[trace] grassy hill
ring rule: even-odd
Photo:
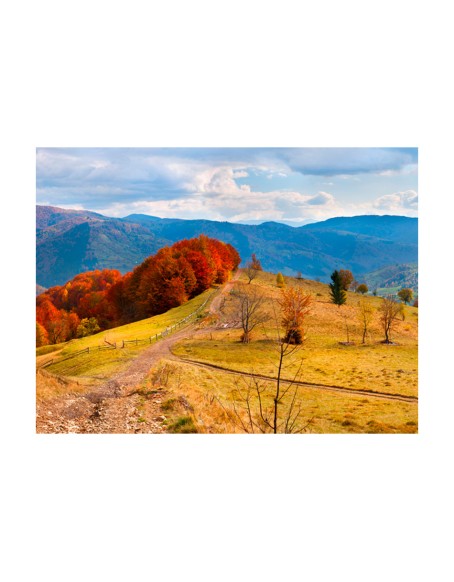
[[[182,305],[170,310],[163,314],[136,322],[111,329],[86,337],[59,344],[45,346],[36,349],[38,367],[45,366],[46,371],[73,379],[81,380],[86,384],[94,385],[104,382],[126,365],[140,353],[156,341],[156,336],[192,314],[210,297],[212,290],[208,290]],[[116,344],[115,350],[108,347]]]
[[[366,344],[361,344],[360,296],[349,291],[347,305],[339,308],[330,302],[328,285],[316,281],[295,279],[287,277],[286,286],[299,286],[313,297],[313,308],[306,322],[306,340],[300,352],[285,361],[282,377],[291,380],[302,363],[300,381],[307,383],[298,387],[296,397],[301,406],[301,422],[305,432],[322,433],[404,433],[417,431],[418,417],[417,402],[410,400],[418,394],[418,353],[417,308],[405,307],[405,318],[397,321],[392,337],[394,345],[381,344],[383,337],[377,311],[383,300],[380,296],[363,298],[374,310],[374,320]],[[247,345],[240,342],[241,329],[231,326],[235,316],[232,294],[225,294],[217,317],[212,315],[200,320],[195,329],[172,347],[173,359],[164,358],[150,369],[147,376],[136,388],[140,396],[140,420],[133,431],[151,432],[158,405],[167,431],[180,432],[232,433],[242,431],[233,412],[235,408],[244,414],[244,394],[252,394],[257,381],[263,393],[263,407],[271,406],[275,381],[258,379],[250,374],[276,377],[279,345],[275,314],[281,293],[274,274],[262,273],[251,285],[260,289],[266,299],[264,306],[270,319],[256,330],[253,341]],[[132,362],[149,344],[128,345],[123,349],[100,350],[91,355],[85,353],[63,362],[64,357],[87,347],[95,348],[100,345],[138,338],[143,340],[181,319],[201,305],[209,297],[207,293],[165,314],[56,347],[56,352],[49,353],[50,346],[37,350],[39,365],[54,358],[54,363],[45,369],[68,382],[78,382],[67,390],[83,391],[85,386],[101,383]],[[41,384],[41,397],[46,400],[53,397],[47,381]],[[279,407],[283,415],[293,405],[288,395]],[[159,393],[159,405],[149,399],[150,393]],[[258,402],[250,399],[252,414],[257,414]],[[399,395],[408,401],[386,399],[386,395]],[[350,344],[345,346],[347,324]],[[372,393],[383,393],[380,398]]]

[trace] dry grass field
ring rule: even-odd
[[[286,278],[286,286],[301,286],[305,293],[310,293],[314,300],[311,312],[307,319],[305,343],[297,355],[285,362],[282,378],[292,379],[301,366],[298,379],[304,382],[353,389],[416,397],[418,388],[417,308],[405,307],[404,320],[399,318],[392,333],[393,345],[381,343],[384,337],[380,324],[378,310],[383,298],[370,296],[364,298],[374,310],[370,333],[363,345],[359,315],[361,296],[349,291],[347,304],[339,308],[330,302],[328,285],[322,283]],[[274,275],[263,273],[251,285],[259,285],[268,299],[267,308],[270,320],[257,330],[253,341],[247,345],[240,342],[240,329],[225,329],[211,330],[175,345],[173,353],[181,358],[215,365],[226,369],[275,377],[277,372],[279,315],[277,303],[281,294]],[[302,426],[308,423],[307,432],[417,432],[417,402],[404,402],[328,392],[301,386],[297,393],[302,402]],[[206,406],[207,394],[211,394],[228,408],[234,396],[236,387],[242,383],[244,391],[246,381],[218,371],[189,368],[179,383],[177,393],[186,390],[184,398],[197,401],[207,415],[210,408]],[[220,319],[226,321],[235,317],[231,298],[226,298]],[[216,423],[202,418],[203,426],[214,430]],[[267,393],[273,393],[273,383],[269,383]],[[349,345],[343,345],[347,338],[348,325]]]
[[[278,407],[279,418],[285,420],[292,410],[300,411],[294,427],[305,433],[415,433],[418,429],[418,309],[405,306],[404,316],[399,316],[391,335],[392,344],[384,344],[378,309],[384,299],[371,296],[364,298],[374,311],[370,332],[363,345],[360,317],[360,295],[348,291],[347,304],[339,308],[330,302],[328,286],[319,282],[286,278],[286,286],[298,286],[313,297],[312,309],[306,320],[304,345],[292,356],[284,359],[281,378],[291,380],[296,376],[302,384],[291,387]],[[247,422],[249,417],[258,418],[260,413],[272,409],[277,381],[252,378],[251,373],[276,378],[279,355],[280,316],[278,303],[282,293],[276,284],[276,275],[262,273],[250,284],[260,289],[265,298],[264,308],[269,319],[255,329],[252,341],[246,345],[240,341],[241,329],[233,324],[237,319],[232,295],[228,292],[218,298],[215,312],[201,320],[170,346],[171,351],[149,365],[148,374],[140,384],[127,388],[136,394],[138,422],[144,431],[156,421],[156,409],[160,407],[159,421],[167,433],[226,433],[261,432]],[[96,346],[128,340],[148,338],[184,318],[208,298],[207,292],[186,304],[159,316],[68,343],[37,349],[38,366],[53,359],[52,364],[37,375],[37,400],[58,398],[66,393],[79,394],[107,380],[120,370],[133,366],[136,357],[150,346],[146,343],[96,352]],[[64,360],[69,355],[87,347],[93,348],[92,352]],[[235,286],[246,280],[243,275],[231,285]],[[391,399],[392,395],[401,395],[403,400]],[[348,391],[336,391],[328,387],[337,387]]]

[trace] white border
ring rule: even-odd
[[[453,92],[450,83],[452,38],[446,4],[437,1],[424,11],[411,2],[362,3],[349,0],[341,3],[269,2],[228,2],[108,3],[82,0],[76,6],[45,0],[39,3],[26,2],[2,8],[0,44],[4,61],[2,119],[3,226],[2,231],[2,347],[3,363],[2,442],[4,446],[5,561],[5,579],[27,579],[32,567],[34,580],[128,580],[152,577],[158,580],[276,580],[291,579],[363,581],[452,578],[453,568],[443,524],[452,523],[451,429],[453,404],[448,365],[451,358],[451,252],[451,150]],[[420,278],[421,319],[420,346],[420,435],[309,436],[304,438],[64,436],[34,434],[33,328],[35,148],[39,146],[344,146],[419,146],[421,205]]]

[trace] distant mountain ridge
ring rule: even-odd
[[[244,264],[255,252],[265,270],[293,275],[300,271],[303,277],[327,281],[335,268],[349,268],[358,277],[392,264],[416,263],[418,254],[418,222],[416,218],[393,216],[372,216],[340,217],[296,227],[274,222],[251,225],[204,220],[166,219],[145,215],[135,214],[122,218],[109,218],[97,213],[37,205],[37,283],[46,287],[63,284],[80,272],[96,269],[115,268],[125,273],[162,247],[185,238],[192,238],[203,234],[231,244],[239,251]]]

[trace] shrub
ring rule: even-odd
[[[193,418],[189,416],[185,416],[179,418],[173,423],[168,426],[168,432],[176,434],[179,433],[179,434],[198,433],[197,427],[194,424]]]

